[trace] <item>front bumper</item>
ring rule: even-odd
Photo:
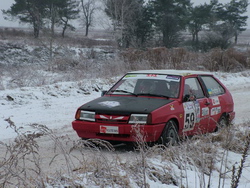
[[[165,124],[164,123],[155,125],[142,125],[120,124],[109,124],[99,123],[76,120],[72,122],[72,125],[73,129],[77,132],[78,136],[85,139],[99,139],[115,141],[119,141],[134,142],[138,141],[138,139],[142,138],[144,139],[139,141],[149,142],[154,142],[158,140],[165,126]],[[115,134],[108,133],[104,133],[101,129],[101,127],[106,127],[104,126],[113,127],[118,130]]]

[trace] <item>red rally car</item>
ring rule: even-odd
[[[176,70],[144,70],[130,72],[126,74],[109,90],[105,92],[102,96],[79,107],[75,116],[75,121],[72,122],[73,129],[77,132],[78,136],[84,139],[95,138],[113,141],[125,141],[132,142],[136,141],[136,136],[138,136],[138,128],[145,142],[158,142],[163,144],[167,144],[177,142],[180,137],[217,131],[221,126],[229,125],[235,116],[233,99],[227,88],[216,78],[210,73],[196,71]]]

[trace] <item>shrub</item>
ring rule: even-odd
[[[246,53],[238,52],[235,49],[231,48],[227,50],[223,50],[219,48],[214,48],[209,52],[204,54],[203,64],[205,68],[211,71],[218,71],[229,72],[234,71],[232,72],[238,71],[242,71],[246,68],[247,68],[249,63],[247,57],[248,57]]]

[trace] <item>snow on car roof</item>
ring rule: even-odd
[[[193,74],[198,75],[196,74],[201,75],[207,74],[205,75],[211,75],[211,73],[209,72],[200,71],[186,70],[180,70],[166,69],[162,69],[160,70],[146,70],[132,71],[127,73],[132,74],[130,73],[134,74],[136,73],[140,74],[144,74],[142,73],[149,74],[162,74],[177,75],[182,76],[191,75],[195,75]]]

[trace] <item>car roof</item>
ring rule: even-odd
[[[208,72],[200,71],[186,70],[182,70],[166,69],[161,69],[159,70],[142,70],[127,72],[130,74],[159,74],[177,75],[181,76],[194,75],[212,75],[212,73]]]

